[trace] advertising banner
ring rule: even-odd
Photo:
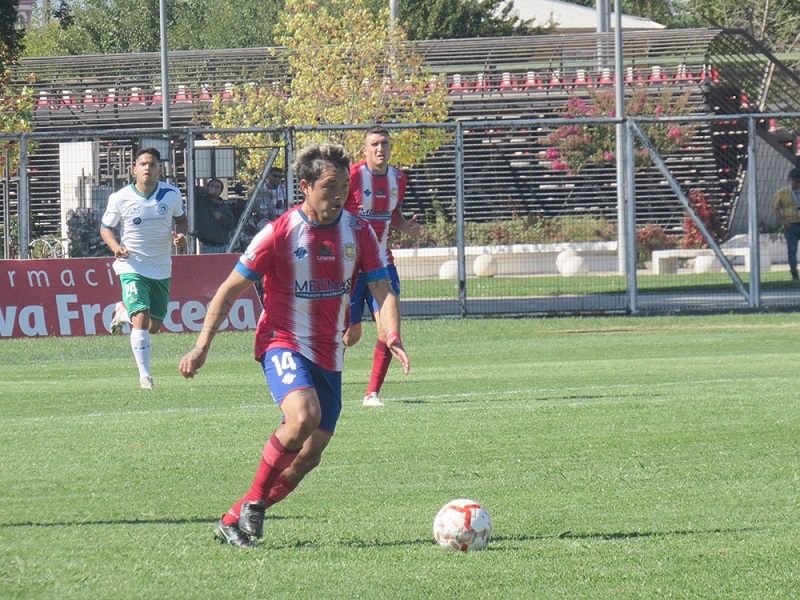
[[[113,258],[48,259],[40,260],[0,260],[0,339],[9,338],[52,336],[82,336],[108,334],[115,304],[122,299],[120,283],[112,268]],[[173,255],[172,279],[169,310],[161,331],[178,332],[200,331],[209,301],[238,261],[239,254]],[[254,287],[238,300],[221,330],[254,330],[261,311],[261,304]]]

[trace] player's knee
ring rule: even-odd
[[[321,413],[319,409],[309,407],[285,413],[285,420],[284,425],[289,431],[290,435],[297,443],[305,440],[312,435],[319,425],[321,418]]]

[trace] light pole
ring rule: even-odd
[[[168,68],[168,53],[166,23],[166,8],[165,6],[166,0],[159,0],[160,34],[161,66],[162,106],[162,127],[165,131],[170,129],[170,98]]]

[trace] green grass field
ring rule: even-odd
[[[182,380],[176,366],[195,336],[163,334],[154,338],[156,391],[140,391],[127,337],[0,341],[0,598],[333,598],[510,598],[749,598],[800,598],[800,397],[798,390],[800,324],[797,315],[730,315],[697,317],[408,321],[403,329],[413,368],[406,378],[394,364],[384,388],[385,408],[361,407],[374,337],[372,327],[346,357],[343,416],[321,466],[288,498],[268,511],[263,544],[255,550],[236,549],[212,542],[212,524],[249,487],[262,447],[279,419],[253,358],[251,333],[218,335],[208,364],[194,381]],[[494,536],[485,552],[460,554],[442,551],[432,543],[432,520],[442,503],[463,495],[483,502],[494,518]]]

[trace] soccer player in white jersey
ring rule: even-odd
[[[390,165],[392,146],[388,131],[385,127],[373,126],[366,131],[362,152],[365,159],[350,168],[350,189],[345,209],[369,222],[379,240],[381,257],[388,267],[392,287],[396,295],[400,296],[400,282],[389,244],[391,227],[417,237],[421,232],[415,216],[407,220],[402,211],[406,187],[406,175],[397,167]],[[362,334],[362,323],[365,304],[372,314],[377,326],[377,337],[370,378],[363,401],[363,406],[383,406],[379,394],[391,363],[392,355],[386,343],[385,330],[382,326],[380,311],[364,279],[359,277],[351,297],[350,324],[344,336],[344,344],[351,346],[358,342]]]
[[[159,180],[161,159],[157,148],[143,148],[136,153],[133,171],[134,182],[111,195],[101,223],[100,235],[115,256],[113,269],[120,279],[122,290],[122,302],[117,303],[111,326],[112,333],[117,333],[125,322],[131,325],[130,342],[139,372],[141,388],[153,390],[154,384],[150,365],[151,353],[150,335],[158,332],[167,313],[171,280],[172,250],[173,245],[182,253],[186,250],[187,219],[180,191],[174,186]],[[120,231],[119,242],[114,230],[118,226]]]
[[[364,221],[343,210],[349,186],[349,154],[338,144],[311,144],[299,152],[292,166],[305,201],[266,226],[254,237],[237,264],[212,299],[196,344],[181,360],[179,369],[186,378],[193,378],[205,362],[213,339],[238,297],[257,280],[263,278],[265,307],[257,325],[255,349],[272,396],[282,411],[281,423],[266,444],[250,490],[234,504],[215,526],[215,537],[224,543],[239,547],[256,546],[254,539],[262,536],[265,509],[285,498],[318,463],[334,432],[341,408],[344,345],[341,337],[347,325],[351,286],[361,272],[381,309],[390,351],[408,373],[409,361],[400,338],[400,316],[397,298],[392,290],[373,229]]]

